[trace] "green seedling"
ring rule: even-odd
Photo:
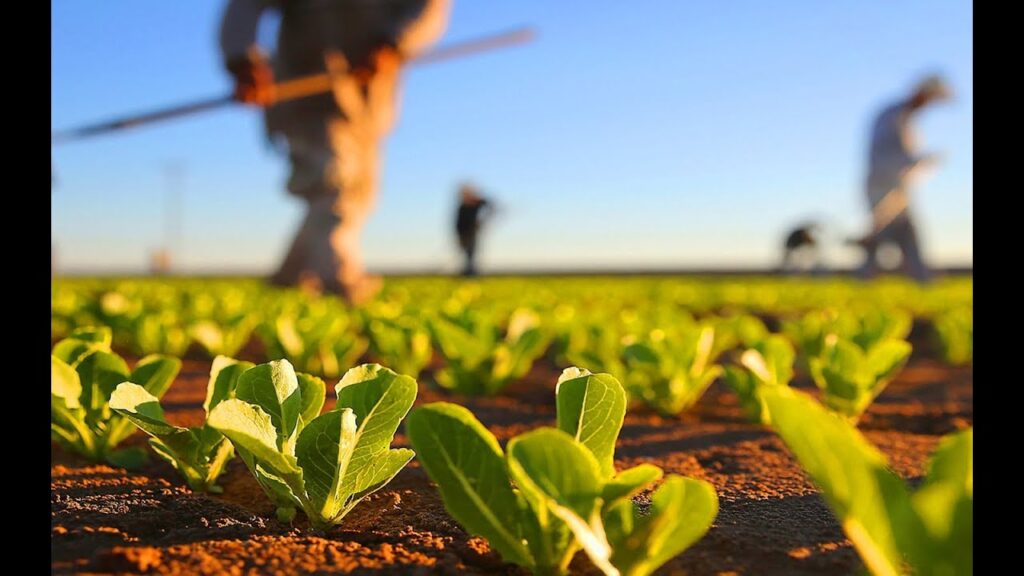
[[[784,336],[773,334],[741,353],[739,366],[732,365],[725,367],[725,380],[736,393],[743,409],[754,422],[766,425],[771,424],[770,415],[765,405],[761,392],[763,386],[788,386],[793,376],[793,368],[795,353],[793,347]]]
[[[437,485],[448,512],[470,533],[485,538],[504,559],[540,575],[565,574],[575,553],[582,549],[596,567],[609,576],[646,576],[703,536],[717,514],[718,504],[714,489],[704,481],[670,475],[653,494],[649,511],[642,515],[631,498],[660,480],[664,472],[649,463],[615,473],[614,450],[626,409],[626,392],[613,376],[572,368],[563,372],[556,389],[557,428],[541,428],[513,438],[503,452],[494,436],[466,408],[450,403],[431,403],[411,412],[406,431],[424,469]]]
[[[111,396],[110,407],[152,438],[148,441],[154,452],[169,462],[185,479],[191,490],[218,493],[223,491],[216,483],[226,464],[234,455],[231,443],[207,422],[199,427],[180,427],[168,423],[158,399],[143,387],[128,381],[118,385]],[[218,356],[213,362],[205,401],[203,406],[208,419],[211,411],[222,401],[233,397],[239,376],[254,365],[238,361],[224,356]],[[318,386],[321,390],[325,387],[322,381],[308,382],[306,386]],[[313,378],[301,374],[299,378]]]
[[[911,344],[901,340],[887,340],[876,343],[868,353],[852,342],[830,334],[826,341],[821,357],[810,359],[810,372],[816,384],[823,392],[823,403],[831,410],[856,423],[867,408],[902,368],[906,364],[911,352]]]
[[[145,451],[135,448],[116,450],[117,446],[135,431],[131,421],[111,409],[109,403],[112,392],[121,382],[132,382],[156,399],[165,393],[182,366],[180,360],[158,355],[144,356],[131,371],[124,360],[110,350],[111,334],[109,327],[76,329],[71,335],[54,346],[51,356],[51,438],[64,448],[78,453],[94,461],[104,461],[127,468],[137,467],[145,462]]]
[[[818,487],[869,571],[876,576],[919,575],[971,575],[973,567],[973,427],[945,437],[932,455],[923,484],[914,491],[888,468],[886,457],[867,441],[859,431],[845,420],[829,412],[807,395],[786,387],[768,387],[763,393],[772,417],[773,427]]]
[[[417,389],[416,381],[377,365],[367,364],[349,370],[336,386],[337,404],[333,410],[319,415],[324,399],[324,387],[318,379],[297,375],[287,359],[252,367],[239,376],[234,398],[221,401],[212,410],[207,424],[227,437],[270,499],[275,503],[279,520],[288,522],[294,518],[297,509],[302,509],[315,529],[324,530],[339,523],[362,499],[385,486],[415,454],[412,450],[389,448],[396,430],[415,400]]]

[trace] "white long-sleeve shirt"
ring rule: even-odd
[[[904,100],[885,108],[877,117],[872,128],[869,155],[869,165],[867,183],[867,195],[872,207],[877,206],[888,194],[900,197],[891,199],[886,202],[900,204],[905,208],[907,204],[907,185],[914,168],[920,165],[924,157],[918,153],[918,138],[912,124],[913,112]]]

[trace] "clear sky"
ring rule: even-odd
[[[926,111],[918,124],[925,148],[942,152],[947,163],[917,190],[914,202],[926,257],[936,264],[971,263],[973,248],[973,59],[971,2],[964,0],[777,1],[647,0],[642,2],[521,0],[506,2],[456,0],[443,44],[531,24],[539,35],[532,44],[407,72],[400,123],[387,142],[380,202],[363,236],[367,262],[379,268],[456,269],[452,223],[457,182],[473,179],[504,208],[482,242],[481,257],[486,267],[774,265],[787,228],[809,217],[825,222],[829,261],[846,265],[856,255],[839,246],[840,238],[867,230],[867,214],[861,186],[869,123],[877,109],[902,95],[926,72],[942,71],[958,95],[954,102]],[[302,214],[302,206],[283,192],[286,163],[263,144],[261,115],[239,107],[55,148],[52,157],[58,182],[53,195],[52,234],[60,270],[145,270],[150,251],[163,243],[167,189],[182,191],[179,269],[267,272],[278,263]],[[229,91],[215,43],[223,3],[211,0],[52,0],[51,119],[54,130]],[[168,166],[180,166],[180,184],[172,187]]]

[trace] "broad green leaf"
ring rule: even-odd
[[[659,467],[645,463],[620,472],[612,479],[604,485],[602,492],[602,498],[607,506],[612,504],[619,500],[632,497],[645,488],[658,480],[662,477],[663,472]]]
[[[179,431],[187,431],[187,428],[178,427],[167,423],[158,399],[141,386],[130,382],[124,382],[117,386],[110,398],[109,404],[110,408],[126,416],[144,431],[153,436],[159,437],[169,435]]]
[[[236,387],[235,396],[239,399],[259,407],[270,417],[274,428],[278,434],[277,446],[282,450],[294,436],[302,404],[300,391],[296,374],[290,362],[286,360],[279,360],[255,366],[240,375]]]
[[[57,357],[51,355],[51,437],[65,448],[76,451],[92,458],[97,458],[97,439],[94,433],[84,420],[85,413],[80,404],[79,397],[82,391],[77,372]]]
[[[297,463],[302,470],[307,494],[320,517],[317,523],[331,521],[343,508],[342,481],[356,445],[356,416],[351,409],[346,408],[340,411],[331,411],[312,420],[300,433],[296,446]]]
[[[611,552],[600,521],[599,506],[603,485],[600,464],[589,450],[564,431],[551,428],[540,428],[513,438],[508,444],[508,467],[509,473],[539,521],[539,533],[530,542],[538,566],[561,566],[573,549],[572,536],[581,545],[595,564],[607,573],[608,562]]]
[[[173,452],[176,458],[192,466],[196,466],[199,455],[199,442],[196,436],[190,429],[171,425],[166,420],[158,399],[141,386],[128,382],[119,385],[112,394],[110,400],[110,408],[123,416],[133,424],[151,436],[157,438]]]
[[[80,402],[80,397],[83,391],[77,371],[56,356],[51,355],[51,437],[65,448],[76,451],[94,459],[98,457],[97,450],[98,441],[93,431],[84,420],[85,413]]]
[[[155,453],[169,463],[185,478],[186,482],[192,490],[197,491],[207,489],[203,482],[204,477],[194,462],[187,461],[176,451],[156,437],[150,437],[149,442],[150,446]],[[224,439],[226,444],[231,444]]]
[[[535,359],[544,353],[550,341],[545,331],[538,327],[532,327],[522,331],[514,339],[510,331],[508,348],[509,356],[509,364],[508,377],[513,378],[518,378],[526,374],[532,366]]]
[[[271,417],[260,407],[249,403],[241,399],[229,399],[221,402],[214,408],[209,417],[208,424],[229,438],[235,445],[250,453],[272,473],[281,476],[293,476],[301,473],[294,456],[280,451],[277,444],[278,434]]]
[[[692,363],[689,370],[689,375],[694,378],[698,377],[703,374],[712,358],[713,347],[715,338],[715,331],[713,326],[707,325],[702,328],[697,339]]]
[[[830,409],[856,421],[895,374],[905,363],[911,351],[910,344],[900,340],[885,340],[875,343],[867,354],[851,341],[839,338],[834,333],[825,337],[825,346],[821,357],[809,359],[809,366],[816,384],[824,391],[823,402]]]
[[[233,359],[219,354],[213,361],[206,396],[203,406],[207,415],[220,402],[231,397],[234,392],[238,379],[242,373],[254,367],[252,363]]]
[[[238,380],[242,373],[255,366],[250,362],[240,361],[221,355],[213,360],[205,398],[203,406],[208,418],[213,407],[222,401],[234,397]],[[200,442],[200,452],[204,454],[212,454],[224,440],[223,435],[205,423],[197,432]],[[216,480],[217,474],[211,468],[208,473],[213,474],[212,478]],[[230,459],[230,454],[226,457]]]
[[[326,386],[323,380],[317,377],[304,373],[297,373],[297,381],[301,396],[300,416],[303,422],[308,423],[319,416],[325,400],[325,394]]]
[[[513,311],[509,318],[506,333],[506,341],[512,343],[517,342],[522,339],[524,335],[540,327],[541,323],[540,316],[532,310],[525,308],[520,308]]]
[[[909,507],[909,496],[901,480],[888,470],[885,457],[866,441],[855,428],[837,416],[828,412],[809,396],[786,387],[766,387],[762,392],[770,412],[774,428],[819,488],[868,568],[877,576],[894,576],[900,573],[902,561],[896,538],[901,527],[893,522]]]
[[[74,339],[91,343],[99,344],[105,349],[109,349],[112,341],[112,330],[106,326],[95,326],[91,327],[85,327],[74,329],[67,339]]]
[[[280,522],[291,522],[295,515],[296,509],[303,505],[286,480],[267,468],[264,461],[256,461],[254,474],[258,482],[271,500],[277,506],[276,515]]]
[[[162,397],[181,368],[181,361],[177,359],[158,355],[150,355],[140,360],[131,374],[129,378],[131,382],[139,385],[156,398]],[[118,444],[134,432],[132,422],[123,418],[116,417],[111,419],[107,432],[107,444],[113,446]],[[180,441],[185,441],[183,436]]]
[[[303,354],[305,347],[303,340],[296,329],[294,320],[288,316],[279,316],[275,323],[277,338],[286,355],[290,357],[298,357]]]
[[[363,498],[382,488],[394,478],[415,455],[415,451],[405,448],[390,449],[369,464],[369,470],[361,476],[362,482],[362,487],[348,495],[346,508],[350,508]]]
[[[902,542],[919,574],[971,574],[973,569],[973,427],[944,437],[933,453],[928,464],[928,472],[924,485],[911,496],[914,513],[921,521],[920,535],[906,534]]]
[[[467,368],[477,365],[486,357],[488,350],[473,333],[444,318],[437,317],[430,319],[428,325],[436,343],[445,357],[450,360],[462,360]]]
[[[770,424],[770,420],[758,390],[759,382],[749,367],[744,368],[733,365],[729,365],[724,368],[725,381],[737,395],[742,408],[755,423]],[[745,352],[741,357],[741,361],[746,360],[752,357]],[[760,359],[760,354],[755,351],[756,357]]]
[[[740,357],[740,366],[727,366],[724,371],[726,381],[736,393],[744,410],[754,421],[765,425],[770,424],[770,416],[759,393],[759,388],[765,386],[788,385],[793,376],[793,366],[795,354],[792,346],[786,338],[777,334],[772,334],[755,344],[753,348],[745,350]]]
[[[464,407],[448,403],[439,402],[425,405],[410,412],[406,424],[406,432],[420,462],[430,477],[437,485],[448,512],[471,534],[485,538],[505,561],[528,567],[532,565],[531,557],[523,542],[520,531],[520,505],[510,483],[502,450],[493,435]]]
[[[661,361],[660,357],[656,350],[647,344],[641,343],[627,345],[623,351],[623,357],[628,363],[647,364],[654,366],[660,365]]]
[[[82,388],[82,395],[80,401],[94,422],[107,417],[107,402],[111,392],[120,383],[130,379],[128,366],[120,357],[112,353],[99,350],[95,350],[80,360],[76,366]]]
[[[234,448],[230,441],[225,437],[221,436],[220,440],[211,447],[203,446],[207,450],[208,458],[207,473],[203,481],[207,490],[215,492],[222,492],[221,488],[215,485],[215,483],[224,469],[228,461],[230,461],[234,455]]]
[[[223,350],[225,344],[223,331],[217,323],[210,320],[200,320],[190,326],[189,333],[193,339],[199,343],[206,351],[218,351]]]
[[[973,427],[944,437],[932,455],[928,464],[926,483],[951,483],[967,494],[973,495]]]
[[[900,310],[871,309],[861,313],[857,319],[856,333],[850,335],[850,339],[862,349],[869,353],[878,343],[888,339],[902,340],[908,335],[912,326],[912,316]]]
[[[626,394],[620,383],[610,374],[588,374],[577,378],[559,381],[556,388],[558,428],[570,435],[589,449],[600,464],[602,477],[609,478],[614,474],[614,456],[615,444],[622,426],[626,409]]]
[[[402,420],[406,415],[414,402],[417,392],[416,382],[411,377],[399,375],[388,369],[375,364],[368,364],[350,369],[336,386],[337,409],[351,408],[355,414],[358,427],[355,438],[355,448],[344,479],[344,485],[348,494],[362,492],[374,482],[374,460],[385,455]]]
[[[769,384],[788,384],[793,376],[793,365],[795,358],[795,351],[787,339],[781,335],[773,334],[761,341],[752,349],[745,351],[741,357],[741,363],[764,383]]]
[[[284,480],[274,474],[256,460],[255,456],[245,448],[235,445],[235,451],[243,462],[253,475],[264,492],[277,508],[277,516],[280,522],[289,523],[294,517],[296,512],[295,508],[302,505]]]
[[[889,379],[904,366],[912,351],[911,343],[901,340],[889,340],[879,341],[871,349],[866,356],[866,361],[872,373],[878,380]]]
[[[180,359],[157,355],[150,355],[143,358],[137,363],[130,376],[129,381],[141,386],[156,398],[162,397],[180,371],[181,363]]]
[[[56,344],[53,349],[52,354],[66,363],[74,367],[84,356],[95,350],[110,351],[112,335],[110,328],[106,327],[88,327],[75,329],[69,336]]]
[[[710,527],[718,511],[718,499],[713,487],[705,481],[672,475],[668,477],[662,485],[653,493],[650,509],[646,515],[633,517],[625,526],[621,521],[622,515],[611,515],[606,526],[608,537],[613,547],[611,562],[625,576],[645,576],[652,573],[670,559],[681,553],[704,535]],[[624,511],[628,502],[623,502],[620,511]]]
[[[55,345],[52,351],[52,355],[70,365],[74,366],[83,358],[90,353],[96,350],[103,350],[104,348],[98,344],[70,338],[62,340]]]
[[[67,410],[62,407],[58,409],[51,404],[51,440],[66,449],[79,451],[85,453],[90,451],[83,446],[80,447],[79,435],[75,432],[74,428],[62,421],[69,416],[63,416],[59,418],[55,413],[59,410]]]
[[[912,495],[913,512],[920,521],[920,530],[905,530],[898,535],[917,574],[968,575],[973,574],[973,496],[964,492],[961,487],[952,482],[927,483]]]
[[[78,373],[69,365],[56,356],[51,355],[51,396],[61,399],[68,409],[75,409],[81,407],[79,399],[82,394],[82,387],[79,378]]]

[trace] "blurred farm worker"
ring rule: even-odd
[[[783,259],[781,266],[781,271],[804,270],[812,270],[818,265],[818,225],[813,223],[806,223],[792,230],[785,238]]]
[[[902,265],[907,273],[919,281],[928,281],[930,273],[922,258],[916,230],[909,208],[910,187],[929,169],[938,163],[938,155],[918,153],[918,144],[912,123],[917,114],[928,105],[947,100],[951,97],[951,90],[939,76],[931,76],[919,83],[908,97],[885,108],[878,116],[872,128],[866,191],[871,208],[872,230],[865,238],[854,241],[866,250],[866,259],[860,271],[862,276],[871,277],[877,273],[878,267],[876,260],[878,248],[884,244],[894,244],[902,254]]]
[[[481,196],[478,189],[470,183],[463,183],[459,189],[459,203],[456,216],[456,232],[459,244],[464,254],[465,264],[462,272],[462,276],[477,276],[475,259],[479,232],[484,222],[493,214],[494,208],[492,203]]]
[[[451,0],[228,0],[220,31],[220,46],[227,70],[235,77],[235,98],[244,103],[266,106],[266,130],[272,143],[286,146],[291,169],[286,189],[307,203],[306,215],[281,265],[270,281],[278,285],[297,285],[310,280],[324,291],[338,294],[354,303],[369,299],[379,289],[380,279],[366,274],[361,256],[360,235],[364,224],[375,205],[381,167],[381,142],[396,121],[400,74],[404,63],[424,51],[440,37],[446,27]],[[333,77],[332,92],[273,104],[274,83],[325,72]],[[269,59],[255,41],[261,16],[272,9],[281,16],[275,55]]]

